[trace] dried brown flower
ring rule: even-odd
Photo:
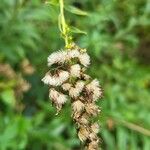
[[[85,72],[90,63],[90,58],[88,54],[86,53],[86,49],[83,49],[74,44],[72,44],[69,48],[63,51],[60,51],[52,53],[48,58],[48,65],[51,67],[54,63],[56,67],[54,71],[53,69],[53,75],[51,75],[51,70],[45,76],[42,80],[44,83],[49,85],[50,87],[50,98],[55,105],[57,109],[57,111],[60,111],[63,105],[67,100],[67,96],[71,98],[72,112],[72,117],[77,126],[78,132],[78,136],[85,146],[86,150],[99,150],[99,138],[97,135],[98,131],[99,133],[99,127],[97,122],[93,123],[91,118],[96,116],[99,114],[100,110],[98,106],[96,105],[95,101],[97,101],[102,95],[102,91],[100,87],[99,82],[97,79],[92,80],[92,78],[88,75]],[[61,92],[56,90],[56,87],[61,87]]]

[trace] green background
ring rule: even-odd
[[[105,150],[150,150],[150,66],[150,8],[150,0],[65,0],[65,15],[67,23],[71,26],[71,33],[76,43],[81,47],[86,48],[91,57],[91,64],[89,68],[88,73],[95,78],[98,78],[104,90],[104,97],[98,103],[102,110],[98,118],[101,125],[100,135],[102,148]],[[58,26],[59,5],[57,0],[51,0],[46,5],[44,0],[1,0],[0,3],[0,150],[79,150],[80,143],[77,137],[75,127],[71,119],[71,114],[70,103],[66,104],[59,115],[55,116],[56,110],[52,106],[48,97],[48,87],[41,82],[41,79],[48,70],[47,63],[47,58],[50,53],[55,51],[64,47],[64,42],[60,34]],[[25,61],[29,64],[23,65]]]

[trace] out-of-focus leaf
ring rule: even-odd
[[[117,139],[118,143],[117,141],[118,148],[119,150],[123,149],[121,150],[127,150],[128,141],[127,143],[128,139],[126,138],[128,137],[128,133],[124,128],[120,127],[118,127],[117,130]]]
[[[138,148],[138,142],[137,135],[133,133],[132,132],[130,137],[131,145],[132,150],[137,150]]]
[[[70,30],[72,33],[85,34],[86,36],[87,33],[86,32],[79,29],[75,27],[71,26],[70,29]]]
[[[108,130],[104,129],[103,128],[102,136],[103,134],[103,138],[106,144],[106,146],[108,150],[112,150],[116,149],[115,144],[115,143],[114,139],[112,135]]]
[[[78,15],[87,16],[88,14],[88,13],[80,9],[73,6],[66,6],[66,8],[65,6],[66,10],[74,14]]]
[[[16,106],[15,105],[15,101],[16,101],[15,97],[14,92],[12,89],[8,89],[2,92],[1,93],[0,95],[3,101],[3,102],[12,107]]]
[[[46,4],[54,5],[54,6],[59,4],[58,1],[59,0],[46,0],[45,3]]]
[[[142,138],[143,140],[143,150],[149,150],[150,148],[150,138],[148,137],[144,137]]]

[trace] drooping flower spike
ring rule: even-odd
[[[51,100],[56,107],[58,112],[62,109],[62,106],[66,103],[68,98],[71,98],[72,112],[72,117],[77,126],[78,136],[80,140],[84,143],[85,147],[86,150],[99,150],[99,139],[97,135],[99,131],[99,127],[98,123],[94,122],[93,122],[91,118],[95,117],[99,114],[100,110],[98,106],[95,103],[98,99],[102,97],[102,91],[100,87],[99,82],[97,79],[93,79],[88,75],[85,72],[87,68],[90,64],[90,57],[87,53],[86,50],[79,47],[73,43],[74,44],[71,44],[70,48],[60,51],[52,53],[48,58],[48,65],[50,68],[49,72],[48,72],[42,80],[45,84],[49,85],[50,89],[49,92],[49,96]],[[51,67],[53,67],[53,70],[51,70]]]

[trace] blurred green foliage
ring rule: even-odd
[[[92,62],[89,72],[92,76],[98,78],[104,90],[104,98],[99,103],[102,109],[102,112],[98,119],[101,125],[102,148],[106,150],[150,150],[150,92],[150,78],[149,74],[150,70],[149,66],[150,62],[150,45],[149,41],[150,37],[150,0],[97,0],[93,1],[89,0],[65,0],[65,14],[68,22],[71,26],[71,32],[75,41],[82,47],[86,47],[91,56]],[[56,111],[51,105],[48,98],[48,88],[41,83],[41,79],[47,69],[46,64],[47,56],[52,52],[64,46],[64,44],[59,32],[57,19],[59,12],[58,0],[50,0],[47,4],[41,0],[1,0],[0,5],[0,150],[25,150],[71,150],[80,149],[80,144],[76,134],[75,127],[72,122],[70,106],[68,103],[59,115],[55,116]]]

